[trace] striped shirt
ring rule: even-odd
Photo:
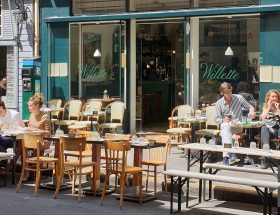
[[[232,119],[235,120],[241,120],[242,114],[242,108],[249,110],[249,109],[253,108],[253,106],[247,102],[243,96],[235,94],[232,94],[232,99],[231,104],[226,104],[224,97],[223,97],[216,102],[216,115],[214,118],[215,121],[219,124],[221,124],[226,115],[232,115]]]

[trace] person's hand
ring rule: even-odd
[[[280,106],[279,108],[279,103],[274,103],[276,109],[279,110]]]
[[[248,115],[251,116],[251,117],[253,120],[256,116],[256,112],[254,111],[250,111]]]
[[[226,116],[225,116],[223,120],[223,122],[228,123],[232,121],[232,117]]]

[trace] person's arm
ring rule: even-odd
[[[17,113],[14,118],[14,122],[15,121],[17,126],[24,127],[25,127],[25,125],[21,117],[20,113]]]
[[[47,114],[44,114],[42,117],[43,127],[44,127],[43,131],[44,129],[44,134],[49,135],[51,134],[51,123],[49,119]]]
[[[219,102],[217,102],[216,105],[216,114],[214,118],[215,122],[219,124],[221,124],[223,122],[223,118],[221,108],[221,106]]]
[[[269,112],[269,108],[266,108],[264,107],[262,112],[260,116],[260,120],[263,121],[265,121]]]
[[[239,96],[239,99],[241,103],[241,106],[246,109],[249,109],[249,115],[253,116],[252,117],[252,119],[254,119],[256,115],[255,110],[255,108],[248,102],[247,102],[243,96]]]

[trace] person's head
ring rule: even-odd
[[[40,111],[41,106],[42,108],[43,102],[43,97],[40,93],[36,93],[34,96],[29,99],[28,106],[30,112],[32,113]]]
[[[237,87],[237,92],[248,92],[249,88],[248,83],[244,81],[240,81]]]
[[[225,100],[230,101],[232,98],[232,89],[233,89],[231,85],[232,84],[226,83],[228,82],[223,82],[220,86],[220,93],[223,97],[224,95]]]
[[[266,94],[265,99],[265,107],[267,107],[269,101],[272,101],[274,103],[280,103],[280,95],[279,91],[275,89],[273,89],[269,90]]]
[[[0,116],[3,117],[5,116],[6,112],[6,107],[4,102],[2,101],[0,101]]]

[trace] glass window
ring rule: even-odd
[[[102,0],[98,1],[80,0],[73,0],[73,13],[74,15],[87,14],[105,14],[110,13],[125,12],[125,0]]]
[[[0,36],[2,36],[2,0],[0,0]]]
[[[70,47],[71,89],[71,97],[78,97],[86,99],[95,98],[102,98],[104,90],[107,90],[110,97],[124,98],[124,71],[125,65],[121,65],[121,57],[124,52],[124,30],[123,25],[117,24],[99,24],[101,25],[91,24],[84,25],[70,24]]]
[[[237,0],[233,1],[213,0],[199,0],[195,1],[191,0],[184,1],[176,0],[102,0],[98,1],[80,0],[73,0],[73,15],[92,14],[101,14],[116,13],[120,13],[128,11],[134,12],[135,11],[154,11],[173,10],[195,8],[200,8],[221,7],[238,6],[259,5],[259,0]]]
[[[200,55],[199,64],[200,71],[199,80],[199,100],[200,104],[205,103],[209,104],[214,103],[220,98],[219,87],[222,82],[229,82],[233,87],[233,92],[238,94],[247,93],[252,94],[257,102],[259,98],[259,66],[260,56],[259,45],[260,23],[259,16],[255,15],[255,16],[213,18],[211,17],[200,19],[199,36]],[[229,48],[233,51],[230,53]]]

